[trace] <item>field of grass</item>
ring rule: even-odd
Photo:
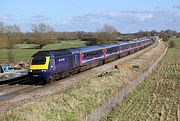
[[[44,97],[41,101],[37,101],[28,105],[22,106],[24,107],[19,108],[15,111],[9,112],[7,114],[3,120],[12,121],[26,121],[30,120],[34,121],[38,120],[39,121],[74,121],[79,120],[89,113],[92,109],[96,108],[99,105],[106,99],[117,89],[118,85],[122,85],[123,84],[122,77],[123,79],[122,74],[128,75],[123,71],[122,70],[120,75],[119,73],[121,72],[115,71],[114,72],[108,73],[104,75],[101,77],[97,77],[89,78],[80,83],[76,85],[74,85],[69,89],[68,90]],[[114,81],[111,80],[113,79]]]
[[[31,56],[36,52],[41,51],[38,49],[13,49],[13,52],[15,56],[15,60],[18,61],[29,61]],[[7,58],[8,50],[6,49],[0,49],[0,61],[3,61],[1,60],[6,61],[7,61],[8,56]]]
[[[180,65],[180,39],[172,38],[176,45],[175,48],[171,48],[169,49],[167,54],[161,63],[157,71],[147,80],[140,85],[135,92],[131,93],[126,100],[125,100],[114,109],[108,116],[103,118],[102,121],[137,121],[142,120],[155,121],[159,120],[160,121],[179,121],[180,119]]]
[[[56,49],[63,48],[61,49],[68,48],[74,48],[78,47],[85,46],[86,41],[85,43],[85,41],[75,40],[71,40],[67,41],[61,41],[61,43],[59,44],[50,44],[47,46],[43,47],[43,49],[47,50]]]
[[[85,41],[75,40],[71,40],[67,41],[61,41],[61,44],[50,44],[46,46],[45,46],[41,49],[23,49],[26,48],[32,48],[37,45],[31,44],[19,44],[15,47],[17,48],[13,50],[15,57],[16,61],[28,61],[32,55],[36,52],[37,52],[41,50],[52,50],[62,48],[64,48],[62,49],[67,48],[78,47],[85,46]],[[3,60],[7,60],[7,56],[8,50],[6,49],[0,49],[0,61]]]

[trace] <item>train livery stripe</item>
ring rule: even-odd
[[[82,65],[82,53],[80,51],[80,65]]]
[[[84,64],[89,62],[98,60],[99,59],[104,59],[103,54],[102,56],[90,59],[86,60],[82,60],[83,65]]]
[[[30,65],[30,70],[48,70],[49,63],[50,61],[50,57],[48,57],[50,56],[46,57],[46,61],[45,64],[37,65]]]
[[[106,59],[106,48],[104,48],[103,51],[104,55],[104,59]]]

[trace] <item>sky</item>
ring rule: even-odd
[[[94,32],[101,28],[106,24],[107,25],[114,26],[119,32],[124,33],[128,33],[137,32],[141,30],[146,31],[156,30],[157,31],[168,29],[176,30],[180,32],[180,0],[27,0],[0,0],[1,7],[0,8],[0,21],[7,25],[16,24],[20,27],[22,32],[31,32],[31,25],[33,24],[44,23],[52,26],[55,31],[62,31],[60,32],[69,31],[79,31]]]

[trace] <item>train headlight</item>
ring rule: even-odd
[[[46,72],[48,70],[42,70],[42,72]]]

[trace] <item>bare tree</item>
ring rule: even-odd
[[[54,31],[53,27],[45,24],[43,23],[39,23],[41,24],[32,24],[31,29],[33,32],[33,36],[32,41],[36,44],[38,44],[40,49],[44,46],[48,44],[52,43],[52,38],[53,40],[52,34]]]
[[[11,63],[15,62],[15,56],[13,52],[14,46],[14,45],[18,43],[19,40],[20,42],[21,36],[21,32],[20,27],[15,24],[13,25],[7,25],[5,28],[7,39],[6,43],[7,42],[8,53],[8,57],[9,63]]]
[[[4,33],[5,31],[5,26],[3,22],[0,22],[0,33]]]
[[[100,44],[105,43],[109,43],[114,41],[117,39],[115,39],[118,34],[118,33],[115,27],[108,25],[105,24],[104,27],[103,27],[99,29],[98,30],[96,33],[96,38],[95,36],[96,39],[92,41],[87,42],[86,44],[89,45]]]
[[[2,47],[6,46],[5,39],[5,26],[3,22],[0,22],[0,48],[4,48]]]
[[[8,48],[8,57],[9,63],[13,63],[15,61],[15,57],[13,51],[14,45],[20,40],[21,36],[20,27],[15,24],[11,25],[6,25],[2,22],[0,22],[0,42],[6,43],[6,47]]]
[[[116,35],[118,33],[116,28],[113,26],[112,26],[105,24],[102,28],[97,31],[102,32],[109,33],[111,35],[115,34]]]

